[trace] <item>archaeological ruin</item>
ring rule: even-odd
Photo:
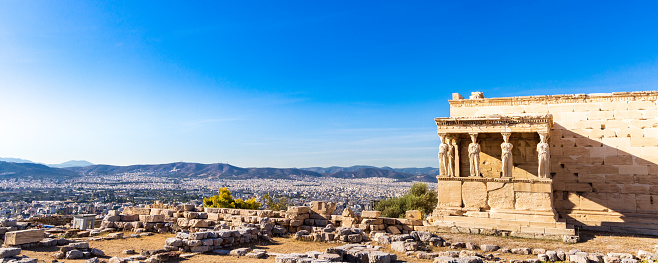
[[[656,103],[658,92],[618,92],[614,93],[486,98],[479,92],[474,92],[467,100],[455,92],[450,101],[450,117],[435,119],[441,141],[439,149],[438,204],[428,223],[438,228],[450,228],[465,232],[497,232],[516,236],[542,238],[575,238],[578,229],[658,235],[658,109]]]

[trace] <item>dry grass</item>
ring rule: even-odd
[[[565,250],[578,249],[589,253],[594,252],[606,253],[611,252],[622,252],[636,254],[639,249],[643,250],[653,252],[655,245],[658,245],[658,237],[646,236],[623,235],[598,232],[583,231],[581,234],[581,242],[574,244],[566,244],[560,241],[540,240],[509,237],[500,237],[466,234],[455,234],[439,233],[438,235],[451,242],[472,242],[478,244],[494,244],[498,245],[502,248],[517,248],[521,247],[536,248],[541,248],[549,250],[555,250],[560,249]]]
[[[520,247],[541,248],[552,250],[561,249],[566,250],[577,249],[588,252],[624,252],[636,254],[639,249],[652,252],[658,243],[658,237],[642,236],[627,236],[611,235],[607,233],[584,232],[580,234],[583,241],[577,244],[565,244],[561,242],[507,237],[497,237],[480,235],[439,233],[439,235],[450,242],[472,242],[478,244],[496,244],[503,248],[516,248]],[[147,237],[122,239],[118,240],[89,241],[90,247],[102,249],[109,258],[113,256],[128,257],[121,252],[131,248],[138,253],[143,250],[159,249],[163,247],[165,238],[176,236],[173,234],[157,234]],[[274,238],[274,243],[259,242],[249,246],[253,248],[264,249],[271,253],[304,253],[310,251],[324,251],[328,248],[342,245],[342,243],[323,243],[298,241],[287,238]],[[242,257],[221,256],[209,254],[200,254],[188,259],[182,259],[178,262],[212,262],[267,263],[274,262],[274,256],[267,259],[253,259]],[[36,248],[25,250],[21,254],[47,262],[53,261],[52,254],[59,249],[55,248]],[[407,257],[402,253],[386,249],[387,252],[397,254],[399,260],[410,262],[432,262],[429,260],[423,260]],[[528,256],[520,255],[504,254],[499,256],[508,259],[537,258],[532,255]],[[439,247],[441,248],[432,248],[434,252],[453,250],[449,248]],[[66,260],[66,262],[83,262],[86,260]]]

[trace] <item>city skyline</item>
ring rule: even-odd
[[[242,167],[318,167],[364,165],[398,167],[438,167],[437,153],[439,142],[433,118],[449,116],[447,101],[454,91],[466,96],[477,90],[490,97],[655,90],[658,83],[658,21],[654,19],[655,2],[639,2],[621,5],[615,2],[481,3],[418,2],[405,5],[393,2],[272,3],[259,1],[244,3],[106,2],[4,1],[0,5],[0,156],[20,158],[42,163],[59,163],[71,160],[84,160],[99,164],[124,165],[179,162],[226,163]]]

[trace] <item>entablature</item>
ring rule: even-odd
[[[539,116],[499,116],[477,117],[435,118],[439,134],[472,133],[533,133],[549,133],[553,123],[553,118],[551,114]]]

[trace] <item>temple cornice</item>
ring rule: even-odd
[[[555,95],[526,96],[512,97],[489,98],[467,99],[454,99],[449,101],[451,107],[468,107],[491,106],[510,106],[525,105],[548,104],[581,103],[601,102],[624,101],[651,100],[658,100],[658,91],[642,91],[640,92],[621,92],[605,93],[583,94]]]
[[[539,116],[499,116],[477,117],[469,117],[435,118],[435,120],[439,134],[470,133],[491,133],[514,132],[525,132],[548,133],[552,127],[553,123],[553,118],[551,114]]]

